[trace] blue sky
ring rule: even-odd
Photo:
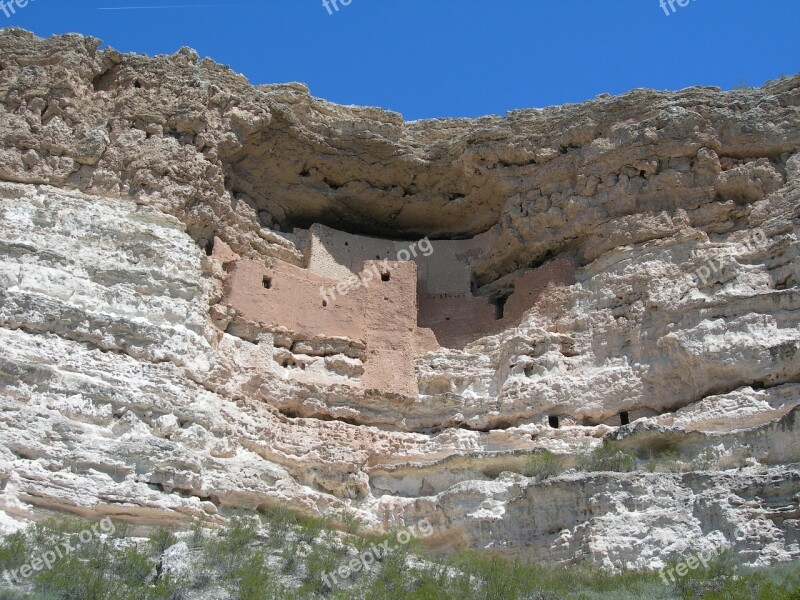
[[[696,84],[714,85],[727,89],[741,85],[761,85],[765,80],[800,72],[800,0],[692,0],[667,15],[656,0],[353,0],[330,15],[319,0],[33,0],[9,18],[0,11],[0,23],[26,28],[41,36],[72,31],[99,37],[108,45],[125,52],[172,53],[181,46],[190,46],[245,75],[253,83],[305,82],[315,95],[340,103],[379,106],[401,112],[406,119],[503,114],[508,110],[583,101],[605,92],[616,94],[635,88],[678,89]],[[104,10],[125,7],[145,7],[136,9]]]

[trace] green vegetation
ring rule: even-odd
[[[589,452],[579,455],[575,469],[586,472],[628,472],[639,471],[675,473],[712,470],[716,471],[739,468],[748,465],[749,449],[745,447],[732,449],[726,454],[720,457],[710,448],[705,449],[691,459],[683,459],[677,448],[670,446],[661,447],[648,451],[646,461],[630,450],[621,448],[617,442],[605,440],[600,446]],[[540,482],[559,475],[564,472],[572,461],[567,456],[561,456],[545,450],[536,452],[530,456],[522,473]]]
[[[800,598],[800,563],[790,563],[757,570],[738,568],[730,554],[721,554],[708,563],[708,568],[698,568],[668,583],[657,573],[624,572],[614,576],[587,565],[525,564],[474,551],[463,551],[446,560],[432,558],[418,543],[398,544],[397,531],[374,537],[358,537],[331,531],[324,520],[305,518],[285,509],[274,509],[259,516],[233,515],[227,528],[215,531],[198,528],[186,533],[158,529],[146,540],[130,537],[130,531],[119,525],[114,537],[105,537],[84,545],[77,543],[78,535],[91,524],[75,521],[50,522],[0,540],[0,568],[18,569],[57,544],[73,543],[75,550],[29,577],[22,586],[0,589],[0,600],[189,600],[193,598],[229,598],[233,600],[359,600],[657,600],[786,600]],[[182,580],[161,575],[160,553],[180,539],[192,548],[192,572]],[[606,449],[591,458],[591,464],[623,469],[629,468],[629,459],[615,450]],[[561,471],[561,460],[541,453],[532,467],[536,477],[546,478]],[[335,575],[340,567],[360,561],[370,554],[369,568],[361,568],[345,577]],[[376,551],[389,546],[390,552]]]
[[[526,467],[526,475],[539,481],[543,481],[561,474],[565,469],[562,459],[558,456],[548,451],[544,451],[533,454],[528,460]]]
[[[30,552],[30,545],[27,536],[23,533],[18,532],[6,537],[0,545],[0,570],[14,570],[19,568],[26,562],[26,558]]]
[[[661,451],[655,454],[651,452],[647,461],[644,466],[645,470],[652,472],[659,472],[680,473],[682,468],[679,454],[677,450],[670,448]]]
[[[780,564],[764,569],[748,569],[737,566],[733,555],[729,552],[724,552],[710,562],[707,569],[698,569],[690,572],[683,578],[676,578],[674,589],[680,599],[714,600],[744,599],[751,600],[795,600],[800,597],[800,566],[796,563]]]
[[[636,470],[637,466],[637,459],[635,455],[620,449],[615,449],[613,443],[604,440],[602,445],[592,452],[581,457],[579,463],[582,470],[593,472],[596,471],[630,472]]]
[[[159,528],[151,535],[149,540],[150,546],[154,553],[161,555],[165,550],[173,545],[178,541],[173,532],[163,528]]]

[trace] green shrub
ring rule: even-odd
[[[677,596],[662,583],[656,573],[623,572],[617,575],[612,575],[588,565],[573,565],[565,566],[546,564],[527,565],[474,551],[465,551],[455,556],[452,563],[459,568],[460,574],[449,581],[447,588],[455,599],[497,600],[504,598],[517,600],[677,600]]]
[[[310,543],[325,531],[331,530],[332,526],[329,519],[322,517],[305,515],[293,510],[281,507],[274,507],[262,511],[262,516],[269,529],[269,542],[272,547],[277,548],[283,546],[289,532],[294,531],[301,540]]]
[[[113,520],[114,529],[111,537],[119,539],[125,539],[131,537],[134,529],[133,525],[125,521]]]
[[[179,600],[183,595],[175,584],[166,578],[154,583],[151,579],[155,573],[155,563],[145,554],[134,548],[118,549],[106,544],[100,544],[89,550],[78,550],[57,561],[51,569],[43,571],[35,577],[34,586],[37,591],[57,600]]]
[[[706,448],[704,451],[697,455],[691,463],[691,469],[694,471],[706,471],[712,469],[717,461],[717,457],[711,448]]]
[[[415,570],[408,585],[409,596],[421,600],[459,600],[465,596],[455,596],[451,587],[452,583],[451,578],[448,574],[447,569],[443,567],[434,567],[421,570]]]
[[[583,470],[591,472],[601,471],[624,472],[630,472],[635,470],[637,465],[637,460],[635,455],[620,449],[615,449],[612,443],[604,440],[603,444],[592,452],[581,457],[579,465]]]
[[[526,475],[535,479],[541,481],[557,476],[564,471],[564,466],[561,458],[549,451],[543,451],[531,455],[526,464]]]
[[[51,598],[46,598],[42,596],[35,598],[20,591],[9,589],[0,589],[0,600],[51,600]],[[2,585],[1,581],[0,585]]]
[[[458,595],[453,587],[453,583],[443,570],[437,569],[405,569],[403,556],[382,564],[380,571],[365,586],[366,592],[364,598],[374,598],[428,600],[466,600],[479,597],[474,595],[474,588]]]
[[[327,519],[319,517],[301,515],[297,518],[298,538],[307,543],[311,543],[317,539],[325,531],[330,530],[330,523]]]
[[[316,594],[325,595],[331,591],[323,580],[323,575],[334,573],[342,565],[347,565],[351,559],[345,550],[337,550],[331,549],[324,545],[317,545],[312,547],[311,552],[303,560],[305,567],[305,574],[301,591],[307,594]],[[348,580],[348,584],[357,581],[362,573],[352,573]]]
[[[278,548],[283,545],[289,532],[296,523],[297,519],[295,512],[283,507],[272,507],[263,511],[263,517],[268,526],[269,532],[269,543],[271,547]]]
[[[650,452],[648,459],[644,465],[644,469],[650,472],[656,472],[679,473],[682,467],[680,459],[680,455],[676,449],[668,449],[658,452],[657,456]]]
[[[414,575],[406,570],[405,565],[407,555],[403,547],[399,547],[384,556],[380,557],[372,568],[376,570],[376,574],[371,580],[367,598],[390,598],[394,597],[401,598],[408,598],[408,587],[411,583]]]
[[[296,544],[286,544],[282,550],[280,555],[283,560],[281,567],[282,572],[286,574],[294,573],[299,564],[298,548]]]
[[[116,565],[115,573],[124,585],[135,587],[150,581],[155,573],[156,562],[151,559],[148,555],[140,551],[134,547],[114,550],[114,558]]]
[[[220,530],[208,544],[202,565],[203,569],[213,570],[219,568],[224,579],[234,578],[236,570],[242,566],[245,557],[250,547],[257,539],[260,526],[260,521],[256,518],[248,516],[236,515],[230,519],[228,527]]]
[[[268,597],[270,577],[270,573],[265,564],[263,553],[257,552],[237,571],[238,583],[238,594],[237,598],[240,600],[264,600]]]
[[[366,572],[354,573],[331,589],[324,585],[322,573],[333,573],[351,560],[347,548],[320,543],[325,526],[318,520],[306,521],[293,514],[294,526],[314,534],[309,554],[298,549],[308,550],[300,539],[284,547],[284,559],[291,562],[291,587],[282,586],[279,573],[269,567],[263,550],[258,549],[258,521],[238,516],[205,547],[203,558],[223,562],[199,573],[193,582],[175,582],[166,577],[154,582],[156,560],[148,554],[152,541],[138,548],[128,539],[123,544],[99,541],[75,546],[74,552],[56,561],[50,570],[35,573],[30,580],[34,594],[0,590],[0,600],[182,600],[185,589],[201,589],[213,580],[227,590],[226,597],[248,600],[341,600],[352,598],[371,600],[677,600],[689,599],[718,600],[798,600],[800,596],[800,563],[782,564],[763,569],[745,569],[736,565],[730,552],[713,557],[707,567],[693,570],[666,586],[658,573],[624,572],[615,576],[586,565],[525,564],[478,551],[462,552],[448,560],[439,559],[440,564],[424,566],[408,558],[422,553],[411,545],[399,545],[395,532],[375,537],[354,537],[351,543],[362,552],[386,540],[391,550]],[[75,522],[51,524],[36,531],[7,537],[0,541],[0,558],[10,565],[22,566],[43,551],[33,540],[58,541],[74,536]],[[594,462],[606,466],[607,456],[601,455]],[[604,451],[615,461],[618,450]],[[201,597],[216,597],[213,590],[208,590]],[[224,558],[236,556],[226,564]]]
[[[0,571],[17,569],[27,562],[27,558],[30,550],[31,544],[26,531],[19,531],[15,533],[7,536],[0,541]]]
[[[342,510],[336,514],[336,518],[340,521],[344,529],[344,531],[350,534],[355,534],[360,528],[362,523],[361,519],[346,510]]]
[[[161,556],[165,550],[176,544],[178,540],[172,532],[164,528],[158,528],[149,536],[149,547],[156,555]]]
[[[197,548],[201,548],[205,547],[209,540],[209,537],[205,529],[204,529],[201,521],[197,521],[192,529],[192,535],[190,541],[192,547]]]
[[[237,515],[232,518],[228,527],[219,534],[216,541],[216,550],[238,556],[248,548],[257,538],[259,526],[259,521],[251,517]]]
[[[777,564],[766,568],[754,569],[737,565],[735,557],[731,551],[725,551],[714,557],[708,564],[708,568],[699,568],[689,571],[687,575],[675,580],[673,587],[681,599],[726,600],[730,599],[737,600],[795,600],[800,597],[800,566],[797,562],[786,564]]]
[[[112,573],[110,567],[110,563],[99,556],[82,556],[82,552],[78,550],[56,561],[50,569],[42,571],[35,575],[33,583],[37,592],[53,595],[60,600],[106,600],[112,581]]]

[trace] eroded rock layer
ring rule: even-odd
[[[515,112],[503,117],[405,122],[393,112],[328,104],[299,84],[259,86],[189,50],[151,58],[98,49],[100,41],[73,35],[41,40],[19,29],[0,32],[0,366],[0,527],[9,528],[52,511],[114,516],[143,524],[222,522],[227,509],[288,505],[337,518],[349,512],[373,530],[426,518],[435,526],[434,542],[444,550],[469,545],[539,560],[588,560],[610,568],[660,566],[672,555],[728,546],[756,565],[800,556],[800,443],[795,424],[800,398],[798,218],[800,209],[800,76],[733,93],[698,87],[674,93],[640,90],[570,106]],[[547,449],[573,468],[605,438],[640,461],[640,470],[628,473],[574,469],[545,481],[525,476],[531,456]],[[665,455],[675,468],[658,466]]]

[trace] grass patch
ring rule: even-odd
[[[531,477],[539,481],[543,481],[550,478],[555,477],[562,473],[565,469],[562,458],[549,451],[543,451],[531,455],[527,462],[525,472],[526,476]]]
[[[613,443],[605,439],[601,445],[593,451],[580,457],[579,461],[579,465],[582,470],[593,472],[601,471],[622,472],[631,472],[637,469],[637,459],[635,455],[629,452],[615,448]]]
[[[678,451],[670,448],[663,451],[655,455],[651,452],[648,459],[644,465],[644,469],[649,472],[657,472],[680,473],[682,469],[682,465]]]

